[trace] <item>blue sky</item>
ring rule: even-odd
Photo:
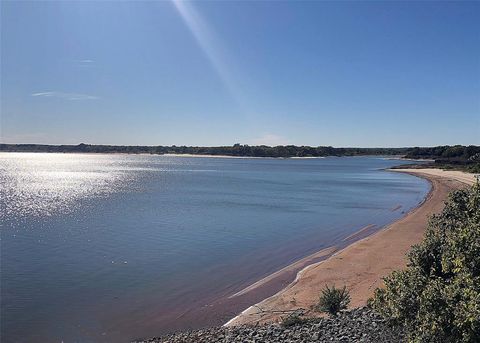
[[[1,142],[10,143],[172,145],[289,144],[348,146],[422,146],[450,144],[480,144],[480,2],[474,2],[188,2],[1,2]]]

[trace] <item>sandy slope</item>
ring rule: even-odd
[[[317,315],[309,309],[317,302],[320,291],[325,285],[347,286],[351,295],[351,307],[363,306],[369,297],[371,297],[375,288],[381,286],[383,277],[389,274],[392,270],[402,268],[406,262],[405,255],[412,245],[418,242],[422,239],[429,215],[441,211],[445,199],[450,191],[463,187],[474,182],[474,175],[455,171],[445,171],[434,169],[413,169],[401,170],[397,169],[394,171],[407,172],[428,179],[432,184],[432,189],[428,197],[422,205],[401,219],[375,234],[357,242],[345,248],[326,260],[306,267],[300,272],[294,282],[278,293],[249,308],[236,317],[229,321],[226,325],[234,325],[260,323],[279,320],[284,311],[292,310],[301,308],[306,310],[308,315]]]

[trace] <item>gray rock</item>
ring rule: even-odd
[[[324,318],[310,319],[286,328],[276,324],[260,325],[255,326],[223,327],[208,328],[195,331],[184,332],[143,340],[135,341],[139,343],[241,343],[245,342],[266,343],[278,343],[345,342],[394,343],[404,342],[403,330],[389,327],[383,318],[368,308],[359,308],[344,312],[333,318]]]

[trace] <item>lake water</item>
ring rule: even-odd
[[[162,319],[170,313],[196,306],[208,306],[208,300],[218,295],[233,294],[253,282],[309,254],[342,241],[347,236],[370,224],[383,226],[399,218],[422,201],[431,186],[427,181],[408,175],[380,170],[404,162],[373,157],[306,159],[249,159],[173,157],[169,156],[0,153],[1,295],[1,342],[126,342],[141,335],[159,334],[169,329],[162,326]]]

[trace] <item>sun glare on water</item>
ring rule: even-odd
[[[2,185],[0,192],[4,209],[0,215],[7,217],[11,215],[20,216],[34,215],[39,216],[49,216],[58,211],[68,212],[76,201],[88,197],[106,195],[118,189],[121,180],[125,180],[129,175],[119,167],[107,156],[68,154],[9,153],[0,155],[0,180]]]

